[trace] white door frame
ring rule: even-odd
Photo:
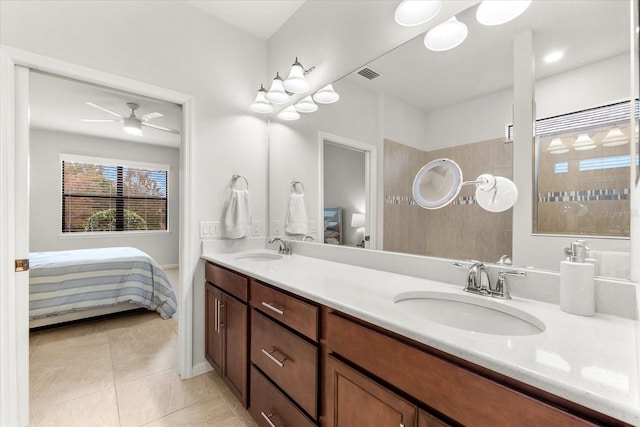
[[[323,239],[324,219],[324,143],[327,142],[364,152],[365,156],[365,210],[366,214],[365,229],[365,235],[370,235],[370,240],[365,247],[376,250],[377,246],[376,226],[377,222],[377,189],[377,147],[372,145],[353,140],[326,132],[319,131],[319,184],[318,205],[319,209],[318,224],[318,238]]]
[[[179,332],[178,367],[180,376],[184,379],[193,376],[193,359],[192,355],[193,329],[192,319],[193,307],[193,278],[199,254],[194,251],[192,226],[193,202],[192,186],[194,101],[192,96],[108,73],[6,46],[0,46],[0,91],[2,95],[0,102],[0,382],[0,425],[25,426],[28,422],[28,365],[20,362],[28,359],[28,345],[23,344],[28,337],[28,322],[21,322],[24,313],[18,313],[16,308],[28,298],[28,286],[15,287],[25,273],[14,273],[14,259],[29,256],[18,252],[22,246],[16,243],[28,241],[28,212],[17,213],[16,196],[21,187],[15,177],[23,165],[16,166],[15,161],[26,157],[21,153],[19,136],[25,132],[24,125],[16,115],[16,110],[20,105],[20,100],[16,99],[16,90],[21,85],[16,67],[24,67],[137,94],[181,105],[183,124],[180,152],[180,245],[179,252],[181,299],[178,303],[179,313]]]

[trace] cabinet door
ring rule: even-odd
[[[433,416],[422,410],[419,410],[418,415],[418,427],[446,427],[450,425],[438,419]]]
[[[223,369],[223,378],[232,391],[245,407],[247,406],[248,351],[247,328],[248,310],[247,305],[224,293],[223,294],[223,307],[222,305],[223,321],[222,328],[224,332],[224,355],[225,363]]]
[[[417,423],[417,407],[404,400],[381,385],[329,355],[327,366],[326,378],[327,408],[327,426],[336,427],[359,427],[366,426],[389,427],[415,427]]]
[[[209,362],[220,375],[223,374],[222,369],[224,361],[223,358],[223,331],[221,327],[222,319],[220,314],[222,303],[222,292],[217,288],[208,283],[205,286],[206,301],[205,318],[206,358]]]

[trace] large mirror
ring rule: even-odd
[[[322,133],[329,133],[370,146],[378,161],[367,168],[373,185],[367,191],[371,204],[365,216],[372,249],[458,259],[476,259],[494,263],[503,255],[511,255],[515,232],[530,235],[536,230],[513,230],[513,208],[503,212],[488,212],[478,206],[474,196],[475,187],[464,188],[448,206],[437,210],[421,209],[411,195],[412,183],[417,172],[430,161],[441,158],[450,158],[459,165],[465,177],[476,177],[485,173],[512,179],[514,172],[514,152],[534,153],[536,143],[515,145],[510,138],[514,133],[527,131],[513,122],[514,82],[514,39],[526,31],[533,34],[533,54],[536,115],[537,120],[630,100],[631,92],[629,70],[630,42],[629,5],[627,1],[594,0],[590,1],[534,1],[524,14],[509,23],[493,27],[480,25],[475,19],[476,5],[455,16],[468,27],[468,38],[459,46],[443,53],[426,49],[421,35],[335,82],[333,87],[341,95],[338,103],[320,106],[318,111],[291,123],[272,118],[269,132],[270,152],[270,210],[271,234],[278,234],[273,223],[284,220],[287,204],[288,181],[297,179],[305,182],[310,231],[322,242],[323,189],[327,166],[320,170]],[[534,252],[522,256],[516,264],[558,271],[564,247],[572,240],[572,231],[567,229],[565,237],[551,240],[544,246],[555,255],[549,262]],[[629,234],[605,238],[591,236],[595,247],[623,253],[629,251]],[[519,187],[519,200],[534,199],[534,176],[526,188]],[[565,55],[559,60],[548,63],[544,57],[556,49]],[[533,214],[529,208],[525,215],[528,224],[533,224]]]

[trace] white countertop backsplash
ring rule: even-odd
[[[561,311],[559,307],[559,278],[557,273],[527,270],[527,277],[508,277],[513,300],[497,302],[528,312],[544,322],[547,329],[540,334],[527,336],[506,336],[485,334],[458,329],[414,317],[395,304],[392,297],[405,291],[426,290],[459,294],[466,279],[466,270],[454,266],[450,260],[380,252],[296,242],[291,256],[273,261],[234,260],[234,254],[240,251],[264,250],[265,239],[244,239],[240,241],[211,240],[203,242],[202,257],[278,287],[354,316],[402,335],[634,425],[640,425],[640,402],[638,376],[640,365],[638,338],[640,331],[636,317],[638,306],[634,283],[597,280],[597,315],[593,317],[576,316]],[[498,267],[491,267],[491,279],[495,279]]]

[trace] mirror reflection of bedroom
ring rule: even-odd
[[[137,392],[136,380],[151,375],[177,377],[178,343],[177,301],[180,293],[178,268],[179,228],[179,176],[182,115],[181,106],[59,77],[31,71],[29,81],[30,132],[29,137],[29,238],[30,400],[32,419],[45,410],[55,394],[71,392],[80,397],[114,388],[120,393]]]
[[[323,206],[324,232],[324,243],[329,244],[365,247],[366,241],[365,232],[366,186],[366,153],[359,150],[325,140],[323,146],[323,185],[324,189]]]

